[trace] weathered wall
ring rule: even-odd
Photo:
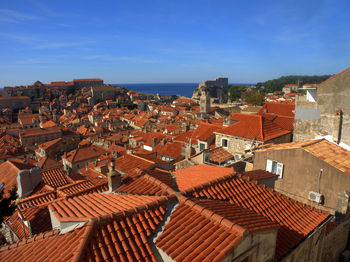
[[[319,262],[320,260],[321,255],[323,238],[325,233],[325,225],[322,225],[322,227],[314,229],[316,230],[302,242],[290,253],[285,256],[285,257],[281,259],[281,261],[286,262],[296,262],[294,261],[303,262]]]
[[[321,257],[320,261],[325,262],[335,261],[339,261],[339,257],[342,252],[346,249],[348,241],[349,234],[350,220],[346,220],[348,221],[342,223],[326,235],[325,236],[323,241]]]
[[[343,113],[341,137],[341,142],[350,145],[350,71],[349,69],[320,85],[317,90],[317,99],[316,103],[307,103],[302,96],[296,100],[296,115],[294,125],[294,141],[298,141],[312,139],[321,136],[337,134],[337,125],[335,124],[336,114],[336,110],[341,110]],[[310,119],[309,112],[314,118]],[[316,110],[313,113],[309,110]],[[317,117],[317,111],[319,112],[319,116]]]
[[[275,190],[287,195],[292,198],[318,208],[333,212],[336,206],[337,193],[350,188],[350,176],[340,171],[332,166],[317,158],[302,149],[298,148],[299,149],[292,149],[256,152],[254,156],[254,169],[266,169],[266,160],[268,159],[283,163],[283,178],[276,181],[275,186]],[[324,195],[324,204],[322,205],[316,203],[308,200],[309,191],[313,191],[317,192],[318,186],[318,177],[320,169],[324,169],[320,179],[320,193]]]
[[[249,262],[253,261],[260,262],[274,261],[276,241],[277,235],[277,230],[269,230],[271,231],[266,231],[259,233],[249,235],[242,240],[226,258],[221,261],[246,261],[247,257]]]
[[[244,154],[245,150],[261,145],[265,143],[284,143],[291,142],[292,136],[291,138],[291,134],[287,134],[265,142],[257,141],[255,141],[238,137],[235,137],[223,134],[216,134],[216,147],[221,147],[222,139],[227,139],[228,141],[228,147],[226,148],[225,149],[232,154]]]

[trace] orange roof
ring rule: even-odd
[[[210,219],[203,214],[198,210],[183,203],[180,203],[172,214],[169,222],[165,227],[160,237],[156,240],[155,245],[165,252],[175,261],[221,261],[243,238],[242,234],[236,229],[238,226],[232,228],[216,221]]]
[[[54,188],[64,186],[71,183],[72,182],[71,179],[69,179],[65,172],[60,168],[57,168],[48,170],[42,172],[42,181],[46,184]]]
[[[275,255],[277,259],[281,258],[287,252],[294,247],[326,219],[328,218],[328,214],[317,211],[306,205],[290,199],[268,188],[248,182],[241,178],[234,175],[230,175],[200,186],[188,190],[183,193],[187,196],[201,199],[205,198],[217,200],[227,200],[231,203],[260,214],[269,220],[278,223],[281,227],[278,231]]]
[[[294,103],[290,103],[272,102],[266,102],[263,107],[259,110],[258,114],[262,115],[264,113],[272,113],[278,115],[292,117],[294,117],[295,104]]]
[[[122,195],[112,194],[114,193],[106,194],[95,194],[97,193],[75,197],[67,200],[65,199],[51,203],[49,207],[55,217],[61,222],[78,221],[86,221],[91,218],[95,218],[115,213],[118,213],[144,205],[148,205],[157,201],[166,201],[167,197],[157,196],[144,196]]]
[[[51,120],[48,121],[42,124],[42,127],[45,128],[57,126],[57,124]]]
[[[282,128],[268,119],[260,115],[256,115],[242,114],[235,113],[231,119],[237,122],[229,126],[223,128],[215,133],[219,133],[233,136],[238,137],[246,138],[251,140],[266,141],[285,135],[291,132]]]
[[[198,139],[204,141],[205,141],[211,137],[213,134],[214,136],[214,132],[222,128],[220,126],[206,123],[201,123],[197,128],[192,134],[191,139]]]
[[[120,157],[115,160],[115,167],[119,170],[123,172],[127,173],[131,170],[136,167],[142,170],[146,170],[149,169],[155,165],[155,162],[151,161],[135,155],[129,154],[124,154],[124,155]]]
[[[186,190],[196,186],[207,182],[233,173],[233,169],[224,167],[215,166],[213,165],[201,164],[178,170],[173,173],[175,177],[176,182],[180,191]]]
[[[100,147],[93,145],[90,146],[81,148],[78,148],[74,150],[67,153],[67,158],[66,158],[69,162],[74,163],[81,161],[84,161],[90,159],[97,158],[102,155],[107,153],[108,151]]]
[[[163,198],[157,202],[153,202],[148,206],[144,205],[137,208],[127,210],[127,212],[107,215],[96,219],[92,219],[83,226],[65,234],[60,234],[56,230],[49,233],[41,234],[25,241],[20,242],[13,245],[8,245],[0,249],[0,260],[9,261],[97,261],[110,261],[114,260],[127,261],[157,261],[150,245],[149,239],[163,220],[167,209],[166,205],[173,199]]]
[[[209,156],[210,161],[212,162],[219,163],[219,164],[224,162],[226,161],[234,158],[234,156],[228,152],[228,151],[221,147],[217,148],[214,148],[214,149],[210,151]]]
[[[41,149],[46,150],[52,146],[56,146],[56,144],[62,141],[62,138],[59,138],[46,142],[43,143],[38,145],[38,147],[43,148]]]
[[[95,81],[103,81],[103,80],[98,78],[94,79],[93,78],[91,79],[74,79],[73,82],[80,82]]]

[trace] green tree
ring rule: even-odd
[[[16,206],[14,200],[18,199],[17,198],[17,189],[15,185],[11,190],[8,190],[9,195],[8,197],[4,197],[4,190],[3,186],[0,190],[0,225],[1,227],[4,217],[9,216],[11,216],[14,212],[16,208]]]
[[[250,94],[246,96],[244,100],[245,100],[246,103],[251,104],[258,106],[262,106],[264,103],[264,96],[261,94],[257,92],[251,92]]]

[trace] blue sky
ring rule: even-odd
[[[55,1],[39,0],[0,0],[0,86],[11,85],[30,84],[37,80],[45,82],[64,80],[69,81],[75,78],[101,77],[108,83],[197,82],[221,76],[228,76],[230,82],[253,83],[291,74],[321,74],[336,73],[350,66],[350,1],[325,0],[239,1],[230,0],[204,1],[179,0],[157,1],[124,1],[114,0],[86,1],[66,0]]]

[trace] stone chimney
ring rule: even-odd
[[[155,148],[157,144],[158,140],[156,137],[152,137],[151,139],[152,143],[152,148]]]
[[[163,147],[166,143],[165,139],[163,137],[161,140],[161,144]]]
[[[17,186],[18,184],[17,193],[20,199],[27,196],[30,195],[36,186],[41,183],[42,177],[42,170],[37,167],[33,167],[35,168],[20,170],[17,175]]]
[[[342,110],[338,109],[337,111],[336,109],[333,125],[333,131],[332,135],[334,140],[338,145],[341,141],[342,125],[342,123],[343,114]]]
[[[346,219],[349,218],[350,209],[349,208],[350,196],[350,192],[346,190],[339,192],[336,201],[336,208],[335,212],[336,218],[337,221],[341,221]]]
[[[108,179],[108,184],[109,192],[112,192],[121,185],[121,174],[117,171],[115,169],[115,164],[113,160],[112,160],[109,166],[109,171],[107,175]]]

